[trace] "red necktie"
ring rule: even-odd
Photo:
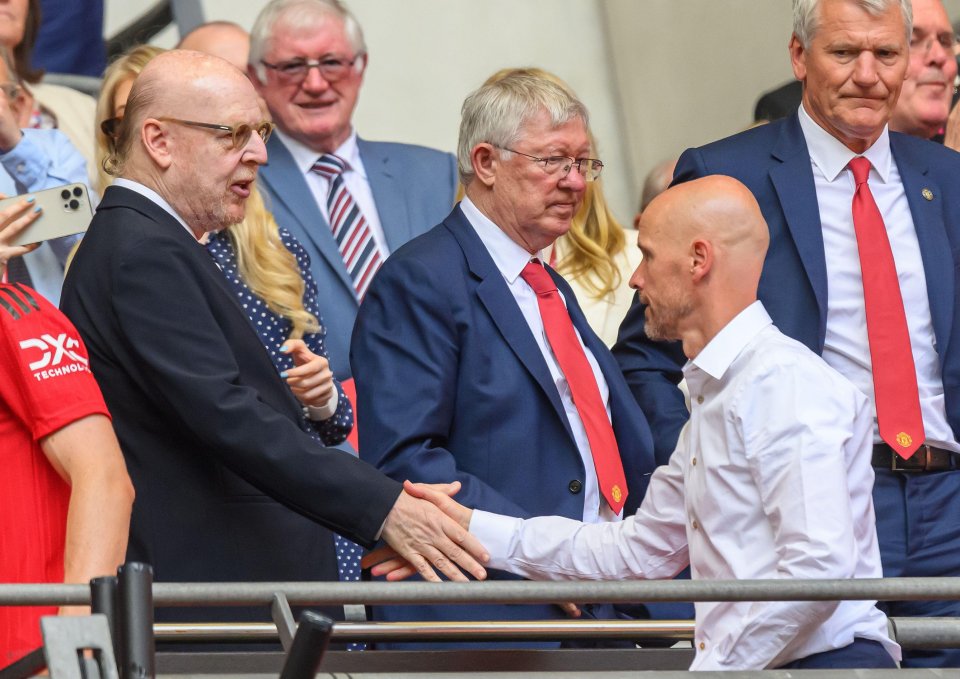
[[[849,166],[853,173],[856,185],[852,206],[852,211],[861,267],[868,337],[871,357],[876,408],[880,437],[905,459],[909,458],[924,441],[925,436],[920,407],[916,374],[897,272],[883,220],[867,183],[871,162],[862,156],[850,160]]]
[[[536,293],[540,313],[549,343],[569,386],[574,404],[584,426],[594,462],[601,493],[616,514],[622,510],[628,491],[616,439],[593,372],[578,338],[567,310],[551,276],[538,261],[530,261],[520,274]]]

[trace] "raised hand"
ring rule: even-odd
[[[324,408],[336,392],[333,375],[327,359],[312,352],[302,340],[298,339],[285,341],[281,351],[292,357],[295,367],[281,374],[297,399],[305,406],[317,408]]]
[[[26,198],[0,211],[0,276],[5,269],[7,261],[11,258],[24,255],[39,246],[39,243],[24,245],[14,245],[10,244],[23,230],[37,219],[42,212],[35,206],[32,198]],[[0,198],[6,197],[0,194]]]

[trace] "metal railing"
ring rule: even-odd
[[[209,606],[272,605],[274,594],[283,593],[291,605],[324,605],[357,604],[379,605],[421,603],[450,604],[473,603],[513,603],[600,602],[617,603],[699,601],[704,602],[735,601],[896,600],[960,600],[960,578],[887,578],[882,579],[810,580],[737,580],[585,582],[544,582],[520,581],[453,583],[397,583],[371,582],[153,583],[153,599],[156,606]],[[89,588],[85,585],[22,585],[0,584],[0,605],[56,605],[89,603]]]

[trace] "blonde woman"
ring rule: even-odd
[[[620,324],[632,302],[633,292],[626,283],[639,263],[639,251],[631,241],[636,234],[625,229],[611,213],[602,190],[602,177],[596,181],[588,182],[582,205],[573,220],[569,232],[556,240],[552,249],[544,255],[552,266],[559,271],[571,285],[587,319],[593,329],[608,346],[614,345]],[[538,68],[501,69],[486,80],[486,84],[496,82],[511,74],[525,74],[550,80],[576,96],[572,89],[557,76]],[[597,143],[592,133],[588,129],[591,145],[591,155],[597,158]]]
[[[248,198],[245,220],[223,232],[211,234],[205,246],[223,273],[276,367],[304,408],[303,429],[326,445],[335,445],[344,441],[354,425],[352,406],[330,370],[324,344],[325,332],[320,319],[316,286],[309,272],[309,257],[292,235],[278,227],[255,189]],[[151,59],[164,50],[149,46],[139,46],[122,56],[107,68],[97,110],[105,121],[97,136],[99,159],[108,158],[113,129],[121,119],[133,81]],[[102,160],[101,189],[113,180]]]

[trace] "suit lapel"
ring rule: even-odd
[[[458,242],[464,254],[469,270],[479,281],[476,287],[478,298],[507,344],[547,397],[572,440],[573,436],[558,392],[542,354],[517,303],[510,290],[482,242],[458,207],[443,223]]]
[[[818,203],[809,154],[796,113],[783,123],[780,136],[771,154],[779,162],[770,169],[770,177],[780,202],[789,232],[795,244],[819,309],[819,337],[824,338],[827,313],[827,277],[823,238]]]
[[[301,230],[314,245],[329,267],[352,294],[355,294],[353,286],[345,267],[328,223],[317,206],[310,189],[301,171],[296,165],[292,156],[277,136],[273,136],[268,142],[269,170],[260,172],[261,181],[268,185],[276,201],[282,204],[290,215],[300,224]]]
[[[405,197],[395,175],[403,170],[384,153],[382,145],[373,144],[357,137],[357,144],[389,250],[393,252],[405,243],[413,238]]]
[[[956,303],[954,265],[951,248],[943,218],[943,191],[935,179],[930,176],[926,160],[919,154],[914,154],[896,133],[890,133],[891,149],[896,161],[912,216],[922,258],[930,308],[939,356],[946,356]]]

